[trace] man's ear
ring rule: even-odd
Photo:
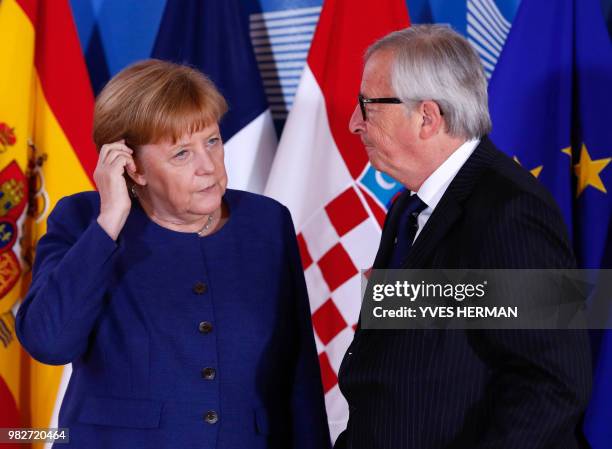
[[[422,102],[419,107],[418,111],[422,118],[422,122],[420,132],[420,136],[423,140],[434,136],[444,129],[444,121],[440,107],[435,101],[427,100]]]

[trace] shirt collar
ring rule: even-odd
[[[448,187],[458,172],[473,152],[480,142],[480,139],[473,139],[465,142],[454,151],[422,184],[418,191],[416,192],[420,199],[428,205],[427,210],[431,212],[437,205]]]

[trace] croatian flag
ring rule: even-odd
[[[360,309],[360,270],[371,268],[378,245],[387,205],[402,186],[371,167],[360,139],[349,132],[348,121],[357,103],[365,49],[377,39],[392,31],[409,26],[408,14],[404,0],[355,1],[325,0],[323,8],[297,92],[273,163],[265,193],[283,203],[290,209],[295,223],[308,290],[331,431],[333,439],[346,427],[348,407],[338,388],[337,375],[344,353],[352,340]]]
[[[239,1],[235,0],[214,1],[188,0],[168,0],[151,57],[195,66],[210,77],[229,103],[229,111],[221,122],[221,131],[225,148],[225,162],[228,173],[229,187],[259,193],[263,191],[277,143],[272,117],[267,103],[248,31],[248,23],[241,11]]]

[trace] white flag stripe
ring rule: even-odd
[[[495,66],[497,62],[497,57],[493,56],[483,48],[480,45],[478,40],[471,36],[468,39],[468,40],[478,53],[485,72],[486,77],[490,78]],[[468,33],[470,33],[471,28],[468,24]]]
[[[474,31],[473,35],[469,36],[468,40],[476,50],[480,57],[483,63],[487,62],[494,65],[498,62],[499,55],[492,54],[492,53],[481,46],[482,41]],[[470,30],[470,26],[468,26],[468,31]]]
[[[262,69],[270,69],[275,67],[282,68],[303,68],[305,64],[305,61],[283,61],[285,62],[273,63],[259,63],[258,66]]]
[[[506,24],[500,23],[500,21],[496,19],[497,15],[492,15],[487,8],[482,8],[480,5],[483,3],[479,1],[473,1],[468,4],[468,14],[471,7],[474,10],[479,11],[482,16],[486,18],[487,22],[491,24],[490,26],[495,28],[496,31],[501,37],[504,43],[510,30],[510,26],[507,22]],[[498,9],[495,7],[497,14],[501,16]]]
[[[488,75],[490,75],[493,71],[495,67],[494,63],[489,62],[487,57],[483,57],[483,53],[481,53],[481,49],[478,45],[478,43],[473,41],[470,39],[468,39],[469,41],[472,45],[476,49],[480,56],[481,62],[482,63],[484,68]]]
[[[284,86],[282,87],[264,87],[265,93],[271,97],[276,94],[282,94],[285,99],[289,96],[293,96],[296,93],[297,89],[297,85],[293,87]]]
[[[313,314],[331,295],[328,286],[324,280],[319,267],[317,264],[313,264],[303,272],[304,274],[307,286],[311,311]],[[323,351],[325,347],[321,342],[318,348],[319,353]]]
[[[326,351],[330,360],[330,363],[336,372],[338,372],[346,349],[350,344],[353,338],[354,333],[351,327],[347,327],[332,339],[326,347]],[[360,274],[352,278],[349,282],[355,281],[359,283]],[[355,309],[354,304],[355,299],[353,296],[353,309]]]
[[[284,78],[268,79],[264,79],[263,81],[263,85],[266,86],[272,86],[276,87],[278,86],[297,87],[299,83],[299,78],[293,77],[295,78]]]
[[[307,50],[302,52],[288,52],[273,54],[262,54],[256,55],[257,62],[279,61],[280,62],[290,60],[301,60],[305,61],[307,57]]]
[[[277,107],[281,106],[284,108],[293,104],[293,100],[294,96],[291,96],[291,98],[275,98],[279,96],[274,96],[272,97],[276,97],[271,99],[270,103],[270,107]]]
[[[493,59],[496,63],[500,54],[497,50],[490,45],[489,41],[483,38],[482,35],[475,30],[468,23],[468,31],[469,39],[472,39],[478,43],[479,47],[482,51],[487,52],[489,59]]]
[[[510,23],[504,19],[496,4],[491,0],[468,0],[467,5],[467,31],[468,39],[479,55],[484,68],[487,78],[490,78],[494,70],[508,35],[510,28]]]
[[[338,249],[346,252],[355,265],[366,263],[375,254],[373,249],[369,259],[363,252],[355,253],[353,245],[363,246],[363,240],[377,244],[380,233],[369,218],[340,238],[325,207],[350,188],[349,194],[354,195],[356,191],[353,187],[355,183],[340,154],[331,133],[323,95],[308,65],[306,65],[294,99],[295,103],[288,118],[271,171],[265,193],[285,204],[291,211],[296,229],[304,240],[308,253],[313,261],[305,271],[305,275],[312,311],[322,313],[320,325],[325,326],[325,320],[333,317],[336,309],[347,326],[334,336],[326,335],[321,338],[331,339],[324,344],[318,334],[315,339],[319,353],[324,354],[330,365],[330,369],[337,373],[345,352],[353,337],[352,326],[357,320],[361,279],[359,271],[331,290],[321,270],[330,270],[327,264],[319,265],[320,260]],[[325,395],[330,431],[333,441],[346,427],[348,407],[337,385],[330,384],[331,388]],[[372,235],[364,236],[369,231],[374,230]],[[327,304],[330,298],[333,305]]]
[[[294,101],[292,111],[286,123],[279,144],[279,149],[273,163],[265,193],[283,203],[291,210],[296,228],[299,231],[310,216],[340,193],[353,180],[334,142],[329,125],[323,95],[308,65],[306,65]],[[328,177],[320,177],[320,167],[326,167],[326,171],[335,175]],[[291,173],[291,181],[287,182],[287,173]],[[316,183],[311,182],[316,179]]]
[[[339,237],[321,204],[318,211],[314,212],[312,216],[304,223],[300,230],[308,244],[308,249],[311,256],[314,261],[318,260],[334,246],[338,242]]]
[[[370,210],[370,217],[341,237],[341,240],[355,266],[360,270],[366,270],[372,267],[378,247],[378,241],[370,238],[372,235],[376,235],[381,233],[380,225],[374,220]],[[350,324],[356,323],[356,320]]]
[[[306,33],[298,33],[290,35],[284,36],[268,36],[256,38],[252,38],[252,43],[255,48],[261,45],[267,46],[272,44],[295,43],[302,42],[306,42],[310,43],[314,33]]]
[[[307,33],[313,33],[315,29],[315,25],[306,25],[304,26],[285,27],[267,30],[259,30],[251,31],[250,34],[251,38],[255,38],[265,36],[278,36],[290,34]]]
[[[348,418],[349,413],[348,406],[340,390],[338,385],[336,385],[326,394],[325,399],[326,407],[328,415],[328,419],[332,441],[335,441],[339,434],[347,428]]]
[[[287,112],[287,108],[284,102],[283,103],[275,104],[271,104],[270,107],[271,112],[276,113],[278,113]]]
[[[498,61],[498,55],[492,54],[489,50],[482,47],[481,43],[483,43],[480,39],[475,38],[471,35],[468,40],[476,50],[479,54],[481,58],[481,62],[484,64],[486,62],[490,62],[494,64]],[[483,60],[483,54],[484,56],[487,61]],[[468,32],[470,31],[470,27],[468,25]],[[486,46],[486,41],[484,43]]]
[[[485,61],[481,60],[482,64],[483,62],[483,67],[489,72],[489,76],[487,77],[490,77],[490,73],[491,75],[494,69],[494,66],[491,64]]]
[[[355,324],[357,323],[359,316],[359,293],[361,290],[361,271],[338,288],[331,294],[334,304],[349,326],[349,329]],[[340,361],[332,362],[332,366],[335,362],[339,368],[339,366],[344,353],[343,351],[341,354],[337,354]],[[372,239],[372,234],[365,237],[369,240],[374,240],[377,245],[377,239]],[[331,341],[327,348],[328,353],[331,351]],[[351,334],[353,333],[351,329]]]
[[[316,24],[318,20],[318,14],[306,16],[286,19],[271,20],[267,20],[262,22],[253,22],[249,25],[251,30],[266,29],[272,29],[274,28],[291,26],[307,24]]]
[[[468,26],[470,26],[480,35],[482,39],[489,43],[495,50],[496,54],[500,54],[502,49],[503,43],[501,43],[496,39],[494,35],[485,30],[479,22],[475,19],[473,15],[468,14],[467,19]]]
[[[264,45],[254,48],[256,54],[261,54],[269,52],[274,53],[286,52],[291,51],[307,51],[310,46],[310,42],[306,42],[302,43],[287,44],[269,45]]]
[[[250,15],[250,21],[253,22],[259,21],[265,19],[274,19],[286,17],[293,17],[308,14],[319,14],[321,11],[321,6],[315,7],[299,8],[295,9],[280,11],[272,11],[263,13],[259,13]]]
[[[484,15],[475,7],[473,3],[468,3],[468,23],[471,18],[475,18],[487,31],[490,34],[495,37],[496,41],[502,44],[505,42],[505,37],[506,33],[500,29],[490,16]]]
[[[313,35],[314,29],[318,21],[321,8],[306,8],[264,16],[258,15],[251,15],[250,22],[251,39],[259,69],[266,88],[266,96],[271,107],[272,117],[276,119],[285,119],[292,104],[300,75],[305,64]],[[312,25],[305,29],[303,25]]]
[[[488,12],[488,13],[499,25],[507,34],[511,27],[511,23],[504,18],[496,4],[491,0],[471,0],[480,8]]]
[[[284,95],[272,94],[267,97],[269,98],[271,102],[282,102],[286,104],[293,101],[294,103],[293,95],[287,94],[289,95]]]
[[[284,78],[288,78],[301,77],[302,73],[302,70],[281,69],[281,70],[261,70],[262,78],[265,79],[280,78],[280,79]]]
[[[228,175],[228,187],[258,193],[263,192],[276,147],[277,139],[270,111],[266,110],[243,128],[224,144],[225,150],[225,163]]]

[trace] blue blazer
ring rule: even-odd
[[[329,448],[330,442],[315,344],[311,326],[309,304],[292,221],[288,210],[274,200],[245,192],[228,190],[223,198],[230,210],[230,220],[216,233],[206,237],[168,230],[150,221],[136,200],[116,243],[98,226],[99,195],[91,191],[62,199],[48,219],[48,231],[38,244],[31,288],[19,310],[16,322],[18,338],[32,357],[46,364],[73,364],[72,376],[60,411],[59,426],[70,428],[70,447],[91,449],[184,448],[250,449]]]

